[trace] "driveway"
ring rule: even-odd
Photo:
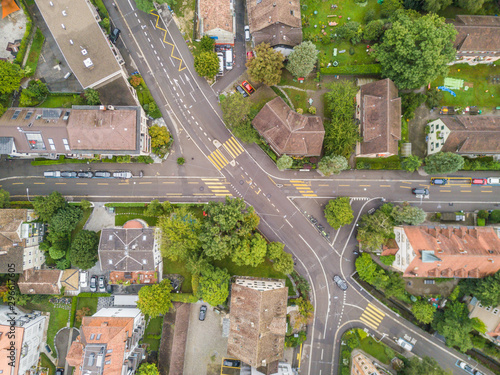
[[[75,328],[62,328],[57,334],[55,338],[55,344],[57,352],[58,359],[57,360],[57,366],[65,369],[64,373],[68,373],[68,370],[66,360],[66,356],[69,348],[71,344],[76,338],[79,334],[79,330]],[[71,340],[68,339],[71,331]]]
[[[85,230],[96,231],[96,232],[100,231],[105,228],[114,227],[115,225],[115,214],[109,212],[102,202],[94,202],[94,209],[92,213],[84,227]]]

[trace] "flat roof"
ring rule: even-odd
[[[35,0],[40,11],[55,40],[74,74],[84,89],[98,85],[121,73],[121,69],[112,51],[107,38],[100,27],[92,10],[90,1],[82,0]]]

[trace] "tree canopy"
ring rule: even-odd
[[[255,56],[246,63],[250,77],[257,82],[261,82],[269,86],[279,83],[281,77],[284,58],[280,51],[276,51],[267,43],[261,43],[255,47]]]
[[[0,189],[0,208],[5,208],[9,206],[10,202],[10,193],[7,191],[3,189]]]
[[[77,223],[81,220],[83,216],[83,212],[79,207],[71,206],[67,206],[67,207],[60,209],[51,219],[49,223],[51,231],[60,232],[69,232],[76,228]]]
[[[441,10],[446,8],[450,5],[452,4],[453,0],[424,0],[423,7],[424,11],[436,13]]]
[[[318,164],[318,169],[326,176],[333,174],[338,174],[344,170],[349,169],[348,160],[343,156],[331,155],[327,155],[322,158]]]
[[[49,222],[51,219],[58,211],[66,206],[66,202],[63,196],[58,192],[54,191],[48,196],[36,196],[33,200],[33,206],[35,211],[39,217],[43,222]]]
[[[425,164],[424,169],[426,173],[431,174],[437,174],[452,173],[457,171],[463,168],[464,162],[464,158],[460,155],[450,152],[439,152],[434,154],[428,155],[425,159]]]
[[[238,94],[231,94],[226,96],[221,96],[220,104],[223,115],[223,119],[227,127],[239,138],[244,142],[249,143],[253,143],[259,140],[259,134],[253,127],[249,118],[251,104],[250,100]]]
[[[100,99],[100,95],[99,91],[96,90],[91,88],[89,88],[85,90],[84,95],[87,105],[100,105],[101,103]]]
[[[94,266],[98,259],[98,247],[99,239],[96,232],[85,230],[81,230],[76,236],[71,245],[69,256],[72,264],[77,267],[81,269],[88,269]]]
[[[426,213],[419,207],[412,206],[405,202],[403,205],[394,207],[392,213],[393,219],[396,225],[404,224],[411,225],[418,225],[424,222],[426,218]]]
[[[480,299],[482,305],[487,306],[496,306],[500,305],[500,271],[493,275],[487,276],[481,279],[477,279],[469,278],[462,280],[460,284],[462,290],[465,294],[469,294],[476,297],[479,301]]]
[[[292,51],[288,57],[288,62],[286,67],[289,72],[296,77],[305,77],[312,72],[317,61],[319,52],[314,44],[310,41],[304,41],[300,44],[295,46]]]
[[[422,164],[422,159],[421,159],[416,155],[410,155],[410,156],[403,159],[401,163],[402,168],[408,172],[413,172],[417,170]]]
[[[293,158],[287,155],[283,155],[277,160],[276,164],[278,169],[282,171],[283,170],[291,168],[293,164]]]
[[[416,302],[412,305],[412,312],[416,319],[421,323],[428,324],[432,322],[434,318],[434,314],[436,310],[436,308],[425,300],[421,300]]]
[[[21,80],[23,77],[23,72],[20,68],[19,65],[8,62],[9,61],[0,60],[0,94],[9,94],[18,89],[20,85]]]
[[[152,318],[162,315],[168,312],[173,305],[171,299],[171,295],[172,287],[169,279],[163,279],[160,283],[144,286],[139,290],[138,295],[137,307],[139,308],[144,315],[148,315]]]
[[[377,280],[381,278],[386,280],[387,278],[383,270],[379,269],[379,268],[368,253],[363,253],[356,259],[355,264],[356,270],[360,278],[370,284],[376,284]]]
[[[199,76],[210,79],[213,79],[219,70],[219,59],[216,53],[212,51],[203,51],[195,55],[194,60],[194,67]]]
[[[403,375],[452,375],[452,370],[443,370],[435,359],[431,357],[425,356],[421,358],[414,356],[409,361],[404,368],[402,372]]]
[[[248,236],[242,239],[234,249],[231,254],[231,258],[235,264],[241,266],[245,265],[255,267],[262,263],[264,261],[267,251],[267,243],[265,239],[258,233],[252,236],[253,237]]]
[[[338,229],[343,226],[349,224],[353,221],[354,217],[352,208],[350,204],[350,197],[339,197],[329,201],[324,210],[325,217],[330,225],[335,229]]]
[[[226,269],[221,269],[210,265],[203,270],[199,282],[199,291],[203,300],[213,306],[216,306],[224,303],[229,295],[229,286],[230,276]]]
[[[393,235],[393,225],[392,218],[382,211],[378,210],[371,215],[365,215],[361,217],[360,223],[358,230],[357,239],[363,247],[369,250],[377,250]]]
[[[390,29],[386,30],[380,43],[374,45],[373,49],[382,69],[382,75],[391,79],[399,89],[414,89],[433,81],[440,75],[446,75],[448,71],[448,63],[454,60],[456,51],[453,45],[456,31],[453,25],[445,23],[445,20],[432,12],[420,17],[417,12],[398,10],[391,19],[393,24]]]
[[[28,83],[28,87],[22,91],[20,101],[20,105],[28,107],[29,106],[34,106],[40,103],[49,93],[49,91],[46,84],[39,80],[33,80]]]
[[[171,137],[170,132],[169,134],[168,130],[166,126],[164,126],[153,125],[148,128],[148,132],[151,138],[151,146],[153,149],[165,147],[169,144]]]
[[[157,365],[153,363],[142,363],[139,367],[136,372],[136,375],[159,375],[159,371]]]

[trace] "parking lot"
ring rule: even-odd
[[[227,353],[227,337],[222,337],[222,315],[215,313],[210,305],[204,304],[208,307],[205,320],[200,322],[199,318],[199,314],[202,303],[197,303],[192,306],[190,317],[185,356],[184,371],[185,374],[210,375],[221,374],[221,365],[223,358],[228,358]]]

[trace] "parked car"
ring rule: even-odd
[[[113,175],[113,178],[129,179],[132,178],[132,173],[129,171],[116,171],[118,172],[113,172],[112,177]]]
[[[242,85],[237,85],[235,88],[236,91],[242,95],[244,96],[242,97],[247,97],[250,95],[240,86]]]
[[[111,284],[107,284],[106,287],[106,292],[110,294],[113,294],[113,286]]]
[[[346,283],[340,276],[336,275],[333,278],[334,281],[340,289],[345,290],[343,291],[347,290],[348,287]]]
[[[251,86],[249,82],[245,80],[246,81],[243,81],[241,85],[245,90],[246,91],[250,94],[254,93],[255,91],[255,89]]]
[[[413,345],[408,342],[405,340],[401,338],[398,338],[397,343],[400,346],[404,349],[408,351],[411,351],[413,349]]]
[[[490,177],[486,179],[488,180],[487,181],[488,185],[500,185],[500,178],[496,177]]]
[[[94,177],[97,178],[110,178],[112,177],[112,173],[108,171],[95,171],[94,173]]]
[[[421,195],[428,196],[429,194],[429,190],[425,188],[414,188],[413,190],[412,188],[412,193],[416,195]]]
[[[96,292],[97,290],[97,275],[96,277],[95,275],[91,277],[90,282],[90,291],[92,292]]]
[[[234,359],[224,359],[223,364],[223,366],[239,368],[241,365],[241,361]]]
[[[251,39],[250,35],[250,31],[249,26],[244,26],[245,40],[246,41],[250,41]]]
[[[121,31],[117,28],[114,28],[111,33],[109,38],[112,43],[114,44],[116,43]]]
[[[92,173],[94,172],[88,171],[80,171],[82,172],[78,172],[77,175],[78,178],[92,178],[94,174]]]
[[[99,276],[98,282],[99,292],[101,293],[105,293],[106,291],[105,280],[104,276]]]
[[[432,184],[430,185],[446,185],[448,181],[447,179],[441,178],[432,178],[430,183]]]
[[[457,360],[456,365],[468,373],[472,375],[474,375],[474,373],[473,369],[470,365],[463,361]]]
[[[64,178],[77,178],[77,172],[71,171],[61,171],[60,174],[61,177]]]
[[[472,180],[472,184],[475,185],[486,185],[488,183],[487,180],[488,179],[482,178],[473,178]]]
[[[61,176],[61,172],[59,171],[44,171],[44,177],[49,178],[60,178]]]
[[[62,368],[57,368],[55,374],[58,375],[63,375],[64,373],[64,369]]]
[[[200,321],[204,321],[206,317],[207,307],[206,305],[202,305],[200,308],[199,319]]]
[[[217,54],[219,61],[219,70],[218,74],[221,75],[224,73],[224,65],[223,54],[222,52],[218,52]]]
[[[45,348],[48,353],[51,353],[52,351],[49,345],[45,345]]]
[[[88,286],[88,272],[86,271],[80,271],[80,278],[79,276],[80,282],[80,287],[84,288]]]

